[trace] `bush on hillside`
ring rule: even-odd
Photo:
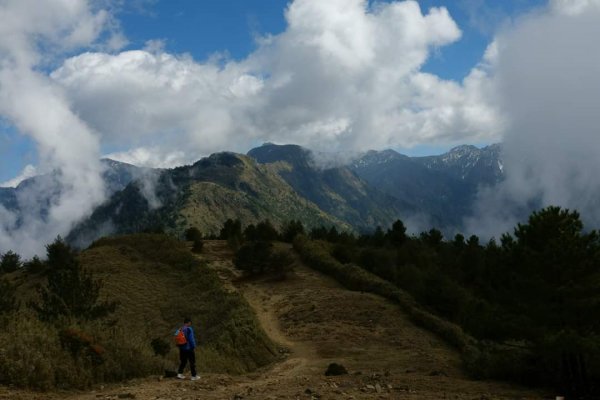
[[[260,222],[256,225],[252,224],[248,225],[244,231],[243,234],[244,239],[248,241],[271,241],[278,240],[280,236],[278,231],[272,224],[268,219]]]
[[[39,257],[35,256],[33,258],[23,263],[23,269],[29,273],[34,274],[38,274],[43,273],[47,266],[46,263],[39,259]]]
[[[264,241],[273,241],[279,239],[279,232],[272,224],[267,218],[266,220],[259,222],[256,226],[256,238],[253,240]]]
[[[300,220],[291,220],[284,224],[281,235],[283,241],[285,242],[292,243],[294,239],[297,235],[304,234],[304,226]]]
[[[4,254],[0,258],[0,273],[8,273],[13,272],[19,269],[22,264],[20,255],[19,255],[14,252],[10,250]]]
[[[51,244],[47,246],[48,264],[49,268],[47,285],[38,287],[39,302],[34,301],[29,304],[37,312],[39,320],[46,321],[55,321],[63,317],[71,321],[82,320],[92,320],[102,318],[113,312],[117,305],[114,301],[100,301],[100,291],[102,284],[99,280],[95,279],[91,273],[83,269],[77,259],[75,252],[59,237]]]
[[[115,382],[161,372],[162,360],[152,354],[150,346],[142,344],[134,334],[118,332],[99,324],[76,325],[65,329],[60,329],[52,325],[41,323],[33,314],[21,313],[12,318],[5,330],[0,331],[0,384],[44,390],[60,388],[65,389],[73,388],[82,389],[89,388],[93,383]]]
[[[241,222],[239,219],[234,220],[228,219],[224,224],[220,231],[218,238],[221,240],[226,240],[231,249],[237,250],[242,244],[244,238],[242,233]]]
[[[195,227],[189,227],[184,233],[185,240],[190,241],[202,240],[202,233]]]
[[[164,357],[170,352],[171,347],[169,343],[170,342],[168,342],[162,338],[154,338],[151,342],[151,346],[154,352],[154,354],[159,356]]]
[[[347,264],[352,262],[355,258],[355,252],[353,247],[342,243],[338,243],[333,246],[331,253],[334,258],[338,261],[343,264]]]
[[[272,243],[264,241],[248,242],[240,248],[236,253],[234,263],[237,268],[243,271],[248,275],[260,275],[265,273],[278,274],[284,274],[293,261],[290,255],[284,251],[274,251]]]
[[[0,328],[4,326],[12,313],[18,310],[19,304],[17,300],[15,295],[16,291],[16,287],[10,283],[7,279],[0,279]]]
[[[192,251],[192,252],[197,253],[201,253],[204,247],[204,243],[202,239],[195,239],[193,244]]]

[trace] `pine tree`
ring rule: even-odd
[[[75,253],[59,236],[53,243],[47,246],[48,281],[46,285],[38,287],[38,293],[41,300],[40,303],[30,303],[31,307],[36,311],[40,319],[44,321],[53,321],[62,318],[81,320],[92,320],[104,317],[113,312],[116,307],[116,302],[100,301],[100,291],[102,287],[102,282],[94,278],[92,273],[83,269],[78,260]]]
[[[0,279],[0,317],[8,314],[18,309],[18,303],[15,295],[16,287],[9,282],[9,281],[5,279]]]
[[[21,258],[18,254],[10,250],[4,254],[0,258],[0,272],[8,273],[13,272],[20,268],[22,264]]]

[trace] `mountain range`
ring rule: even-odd
[[[13,228],[18,229],[25,215],[31,218],[45,219],[50,206],[58,201],[60,196],[60,176],[58,170],[54,172],[40,175],[23,180],[16,188],[8,187],[0,187],[0,205],[15,215],[16,220]],[[106,196],[111,196],[115,193],[121,191],[131,182],[150,173],[158,171],[108,159],[101,159],[101,165],[103,169],[102,175],[105,185]]]
[[[309,228],[324,225],[357,232],[373,230],[377,226],[387,227],[400,218],[416,231],[436,227],[446,232],[460,230],[463,218],[469,214],[479,187],[495,185],[503,179],[503,168],[500,145],[491,145],[480,149],[474,146],[459,146],[442,155],[423,157],[409,157],[392,150],[370,151],[351,161],[341,165],[325,167],[318,163],[310,150],[296,145],[279,145],[268,143],[251,150],[245,155],[227,152],[213,154],[191,165],[164,170],[143,168],[107,159],[102,159],[105,169],[103,174],[109,199],[93,211],[90,217],[77,225],[67,238],[81,247],[107,233],[128,233],[159,228],[179,234],[193,225],[205,234],[217,233],[225,220],[239,218],[244,225],[268,219],[277,227],[294,218],[301,221]],[[49,174],[24,180],[17,188],[0,188],[0,205],[19,214],[29,187],[44,187],[45,197],[38,199],[38,212],[42,218],[49,202],[57,195],[56,175]]]

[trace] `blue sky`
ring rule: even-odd
[[[156,0],[146,4],[142,11],[138,8],[128,8],[120,14],[120,20],[130,44],[127,48],[141,48],[147,40],[164,39],[167,50],[176,53],[189,53],[198,60],[202,60],[215,53],[225,53],[236,59],[242,59],[255,49],[255,37],[267,34],[278,34],[285,30],[286,26],[284,11],[290,0]],[[461,80],[481,58],[494,33],[510,18],[514,18],[539,6],[546,4],[546,0],[420,0],[419,4],[424,11],[434,7],[446,7],[464,34],[458,42],[442,48],[430,59],[424,69],[443,78]]]
[[[167,0],[145,1],[130,3],[115,15],[129,44],[122,50],[143,49],[148,40],[163,40],[166,52],[174,54],[190,53],[194,60],[201,62],[216,54],[223,54],[234,60],[244,60],[256,47],[256,37],[279,34],[287,28],[283,13],[289,0]],[[462,32],[462,39],[433,51],[422,70],[436,75],[441,78],[460,82],[481,59],[483,52],[497,31],[506,21],[546,3],[540,0],[512,0],[502,1],[480,0],[423,0],[419,2],[424,12],[431,7],[446,7]],[[0,124],[0,183],[17,176],[26,165],[36,163],[36,150],[34,141],[20,134],[4,119]],[[448,148],[443,145],[428,143],[418,145],[403,151],[412,155],[422,155],[442,152]],[[105,151],[114,149],[110,144],[102,144]],[[481,145],[487,143],[481,142],[473,144]]]

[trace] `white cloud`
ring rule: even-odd
[[[495,234],[514,225],[516,219],[525,217],[531,205],[556,205],[579,210],[594,229],[600,226],[600,211],[597,206],[600,199],[600,182],[596,174],[600,167],[600,115],[598,111],[600,104],[600,45],[597,39],[600,35],[600,1],[553,1],[548,9],[522,18],[496,37],[494,55],[491,59],[489,84],[493,86],[498,96],[498,103],[508,122],[505,137],[505,161],[506,181],[497,191],[488,191],[482,194],[478,213],[471,226],[482,233]]]
[[[550,5],[551,9],[555,12],[562,13],[569,15],[577,15],[586,12],[592,11],[600,9],[600,0],[550,0]]]
[[[104,157],[118,161],[142,167],[165,168],[171,168],[185,164],[191,161],[186,158],[183,151],[176,151],[172,153],[166,153],[160,148],[155,147],[151,148],[140,147],[128,151],[111,153],[104,156]]]
[[[242,151],[261,141],[292,142],[315,148],[325,147],[340,150],[405,146],[436,140],[451,142],[475,140],[498,137],[496,114],[482,101],[475,78],[461,85],[419,72],[433,48],[446,45],[460,39],[461,32],[445,8],[433,8],[424,14],[415,1],[368,4],[367,0],[297,0],[290,4],[286,12],[288,27],[282,34],[263,38],[257,51],[238,63],[217,58],[200,63],[185,55],[166,54],[160,42],[149,44],[145,50],[124,52],[117,54],[87,53],[68,59],[51,77],[65,89],[78,114],[102,136],[102,142],[121,147],[162,149],[165,155],[183,151],[186,160],[224,149]]]
[[[5,0],[0,5],[0,115],[10,121],[21,133],[29,136],[36,142],[41,170],[57,170],[56,180],[52,187],[32,187],[18,197],[23,213],[18,220],[5,209],[0,216],[0,251],[12,249],[27,256],[42,252],[45,244],[59,234],[65,235],[74,223],[89,213],[92,207],[104,198],[104,187],[100,177],[101,167],[99,160],[99,138],[70,110],[70,101],[63,90],[37,68],[67,51],[73,51],[82,46],[94,45],[107,24],[111,26],[111,16],[104,10],[96,9],[86,0],[49,0],[42,2],[31,0]],[[51,200],[44,219],[40,219],[38,199],[48,195]]]
[[[0,183],[0,187],[10,187],[14,188],[18,186],[23,180],[33,177],[37,174],[37,170],[35,166],[28,164],[24,168],[18,176],[6,182]]]

